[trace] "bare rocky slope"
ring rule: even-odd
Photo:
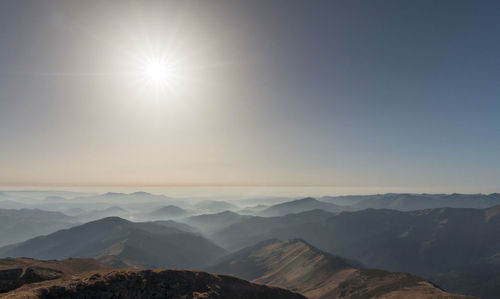
[[[343,298],[467,298],[467,296],[449,294],[424,279],[405,273],[397,273],[380,270],[366,269],[360,269],[352,265],[353,263],[332,255],[323,252],[298,239],[283,242],[275,239],[262,242],[254,246],[242,250],[229,256],[221,262],[207,269],[210,272],[230,274],[257,282],[286,288],[300,293],[312,299]]]
[[[0,259],[0,293],[5,293],[20,287],[26,284],[34,283],[66,277],[78,273],[86,271],[110,269],[110,266],[100,263],[92,259],[69,259],[62,261],[50,260],[52,261],[41,261],[28,258],[10,258],[6,259]]]

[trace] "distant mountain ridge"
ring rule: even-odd
[[[422,194],[400,193],[390,193],[386,194],[364,195],[332,196],[326,196],[319,198],[322,201],[333,203],[354,210],[359,210],[371,208],[382,209],[392,209],[402,211],[406,211],[446,207],[455,208],[472,208],[481,209],[488,208],[493,206],[500,205],[500,193],[484,194],[460,194],[456,193],[450,194]]]
[[[300,199],[288,202],[277,204],[270,207],[259,212],[258,215],[270,217],[275,216],[283,216],[289,214],[299,213],[303,212],[317,209],[321,209],[330,212],[339,212],[346,208],[344,208],[335,204],[319,201],[310,197]]]
[[[198,235],[185,232],[176,228],[153,223],[135,223],[116,217],[109,217],[64,230],[59,231],[46,236],[38,237],[15,245],[0,248],[0,257],[18,257],[23,256],[40,259],[61,259],[73,257],[92,257],[119,266],[179,267],[201,268],[223,255],[225,251],[213,243]]]
[[[316,209],[320,209],[331,212],[350,211],[357,211],[371,208],[380,209],[389,209],[401,211],[410,211],[426,209],[450,207],[453,208],[473,208],[482,209],[500,205],[500,193],[493,193],[488,195],[482,194],[421,194],[399,193],[390,193],[386,194],[366,195],[330,196],[324,196],[317,199],[310,197],[279,203],[260,211],[255,212],[256,215],[270,217],[302,212]]]
[[[209,213],[217,213],[222,212],[228,210],[233,210],[238,208],[234,205],[225,201],[214,200],[205,200],[197,203],[192,206],[195,208],[203,211]]]
[[[82,222],[86,222],[100,219],[108,217],[122,217],[127,216],[130,212],[118,206],[112,206],[110,207],[101,209],[97,209],[85,212],[78,214],[78,218],[82,220]]]
[[[68,228],[80,223],[77,218],[69,216],[59,212],[44,211],[37,209],[22,209],[18,210],[12,209],[0,209],[0,246],[2,246],[27,240],[34,237],[51,233],[61,229]]]
[[[184,222],[196,228],[204,234],[208,235],[233,224],[238,223],[250,218],[252,216],[241,215],[237,213],[230,211],[224,211],[219,213],[211,214],[205,214],[194,216],[189,217],[181,220],[180,221]]]
[[[149,217],[158,218],[165,218],[163,219],[170,218],[177,218],[182,217],[190,213],[186,210],[174,205],[169,205],[157,209],[148,214]]]

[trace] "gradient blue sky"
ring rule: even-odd
[[[500,3],[495,1],[229,1],[0,1],[0,185],[283,185],[385,187],[412,190],[476,192],[500,192]],[[168,92],[159,99],[120,73],[127,72],[128,58],[123,52],[141,51],[149,41],[186,59],[192,79],[182,83],[183,92]]]

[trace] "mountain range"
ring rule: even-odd
[[[449,294],[421,278],[404,273],[393,273],[379,270],[359,269],[352,262],[323,252],[300,240],[281,241],[277,240],[267,240],[226,257],[212,267],[206,269],[211,272],[232,274],[252,281],[253,283],[230,276],[190,270],[144,269],[117,269],[90,259],[74,259],[43,261],[25,258],[0,259],[0,298],[241,298],[306,298],[316,299],[333,298],[444,298],[469,298],[465,296]]]
[[[35,209],[0,210],[0,230],[1,236],[0,257],[28,257],[42,259],[93,258],[114,268],[177,268],[206,269],[210,272],[233,274],[245,279],[287,288],[315,298],[345,295],[366,297],[371,291],[379,289],[375,294],[387,296],[402,293],[389,285],[404,286],[419,294],[425,284],[425,293],[444,292],[440,295],[449,296],[446,292],[472,295],[487,299],[497,298],[500,290],[500,205],[490,206],[496,199],[496,194],[474,196],[470,195],[384,194],[380,195],[309,198],[280,202],[271,206],[262,205],[248,209],[249,216],[227,211],[181,218],[173,216],[189,210],[189,215],[206,211],[188,203],[178,206],[163,202],[163,196],[154,204],[149,200],[155,196],[147,193],[90,195],[112,199],[102,208],[92,209],[71,204],[65,205],[69,200],[56,193],[48,195],[35,193],[37,198],[28,198],[29,192],[16,195],[27,206],[31,202],[46,202],[72,215]],[[424,206],[450,204],[464,205],[467,200],[473,206],[487,206],[487,208],[454,208],[444,207],[414,210],[420,201]],[[116,214],[123,215],[135,221],[144,220],[150,222],[134,222],[116,217],[108,217],[79,225],[81,221]],[[26,277],[18,280],[24,281],[34,275],[57,275],[50,271],[30,269]],[[158,219],[177,218],[173,220],[152,221],[151,211],[159,211]],[[368,205],[386,205],[392,209],[364,209]],[[126,199],[126,209],[113,198]],[[96,207],[103,207],[102,202],[94,201]],[[215,202],[217,207],[225,206],[224,202]],[[140,210],[134,210],[133,206],[142,206]]]
[[[322,201],[333,203],[342,206],[351,210],[359,210],[371,208],[380,209],[391,209],[403,211],[407,211],[447,207],[456,208],[474,208],[481,209],[488,208],[493,206],[500,205],[500,193],[484,194],[460,194],[456,193],[450,194],[422,194],[400,193],[389,193],[387,194],[365,195],[333,196],[324,196],[319,199]]]

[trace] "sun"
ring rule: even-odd
[[[182,59],[178,58],[174,55],[163,52],[156,52],[151,51],[147,52],[140,52],[134,60],[136,65],[134,75],[136,79],[137,86],[142,90],[158,98],[170,98],[178,96],[185,88],[186,81],[189,77],[186,65]]]
[[[158,59],[153,59],[144,62],[143,70],[141,75],[142,75],[145,81],[151,85],[159,87],[164,86],[172,85],[175,79],[173,75],[173,69],[168,65],[166,61],[162,61]]]
[[[192,52],[187,50],[180,44],[172,42],[172,44],[150,41],[146,43],[136,43],[136,45],[128,49],[124,60],[127,70],[126,74],[132,77],[134,85],[141,94],[148,98],[169,100],[187,97],[192,89],[192,84],[199,81],[195,80],[197,72],[200,68],[197,61],[193,58]]]

